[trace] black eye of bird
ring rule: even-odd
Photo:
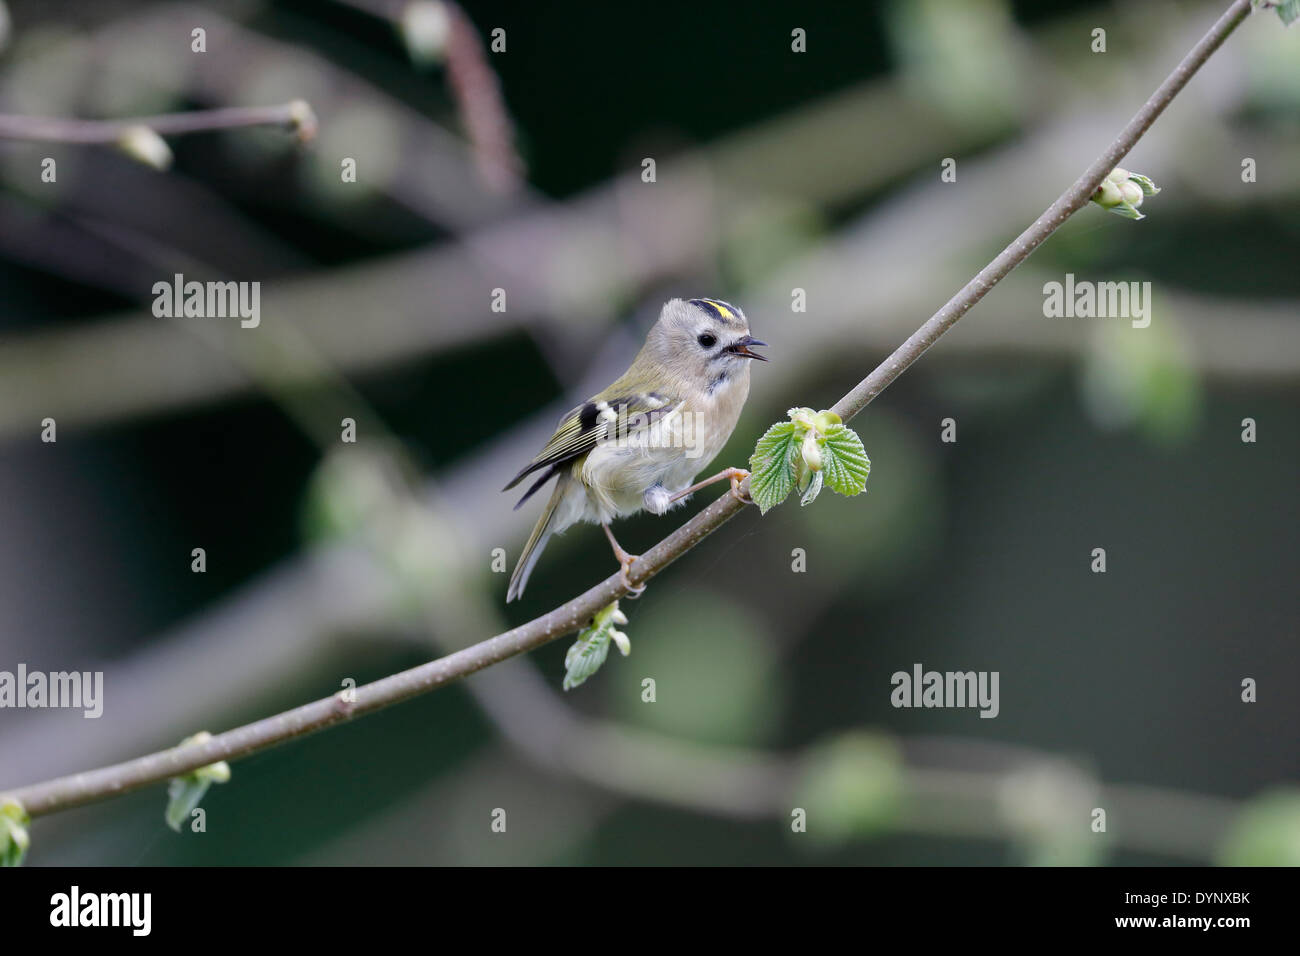
[[[697,340],[700,345],[706,349],[714,346],[717,341],[716,337],[710,333],[706,332],[699,335]]]

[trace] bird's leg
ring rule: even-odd
[[[725,479],[730,481],[731,489],[731,494],[743,503],[752,503],[752,498],[742,494],[739,487],[741,482],[750,476],[750,472],[740,468],[730,467],[674,495],[670,501],[674,502],[712,484]]]
[[[628,589],[630,596],[636,597],[645,591],[646,585],[634,586],[628,576],[631,565],[638,559],[639,555],[630,554],[621,547],[615,538],[609,524],[605,522],[602,526],[621,568],[620,574],[623,585]]]

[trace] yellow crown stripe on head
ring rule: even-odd
[[[710,299],[702,300],[708,303],[720,312],[725,319],[730,320],[735,317],[731,310],[723,303]]]

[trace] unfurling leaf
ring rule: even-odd
[[[792,460],[795,450],[798,430],[795,422],[789,421],[775,424],[760,438],[750,459],[750,495],[763,514],[782,501],[791,493],[795,479]]]
[[[1149,178],[1140,174],[1129,174],[1129,180],[1139,186],[1145,196],[1153,196],[1161,191]]]
[[[1135,207],[1127,201],[1123,201],[1109,210],[1109,211],[1128,219],[1139,220],[1146,217]]]
[[[165,819],[168,826],[177,832],[198,806],[212,783],[226,783],[232,775],[227,761],[218,761],[171,780],[168,786],[168,802],[165,812]],[[211,734],[205,730],[183,740],[181,746],[204,743],[211,740]]]
[[[176,832],[180,832],[184,823],[189,819],[193,810],[197,808],[211,784],[211,780],[188,776],[173,778],[168,785],[168,801],[165,813],[165,819],[168,826]]]
[[[801,504],[806,505],[815,500],[825,485],[849,497],[865,490],[870,464],[860,438],[832,411],[815,412],[812,408],[799,407],[788,410],[791,421],[774,424],[760,439],[751,458],[750,494],[763,513],[778,504],[794,490],[801,496]]]
[[[856,495],[865,490],[870,470],[870,462],[859,436],[845,425],[837,424],[828,427],[823,445],[823,470],[826,482],[834,491],[846,496]]]
[[[811,473],[811,478],[801,497],[801,506],[805,506],[814,501],[823,488],[824,482],[824,472],[820,470]]]
[[[620,611],[616,600],[596,614],[591,624],[580,632],[577,639],[567,652],[565,659],[566,674],[562,686],[566,691],[580,685],[600,669],[607,658],[611,641],[617,645],[622,655],[626,656],[631,652],[630,641],[624,632],[617,630],[616,625],[627,625],[627,616]]]

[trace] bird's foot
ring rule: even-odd
[[[730,482],[730,493],[743,504],[754,504],[752,497],[740,490],[740,484],[751,476],[751,472],[745,469],[735,467],[726,469],[725,473]]]
[[[609,525],[604,523],[603,528],[614,552],[616,558],[620,564],[620,581],[627,590],[630,597],[639,597],[646,589],[646,585],[635,585],[632,581],[629,574],[631,566],[638,560],[640,556],[628,552],[620,546],[615,538]]]
[[[637,598],[646,590],[647,585],[634,585],[629,576],[630,566],[640,557],[637,555],[633,555],[627,554],[624,559],[620,559],[620,576],[621,582],[628,592],[628,596],[632,598]]]

